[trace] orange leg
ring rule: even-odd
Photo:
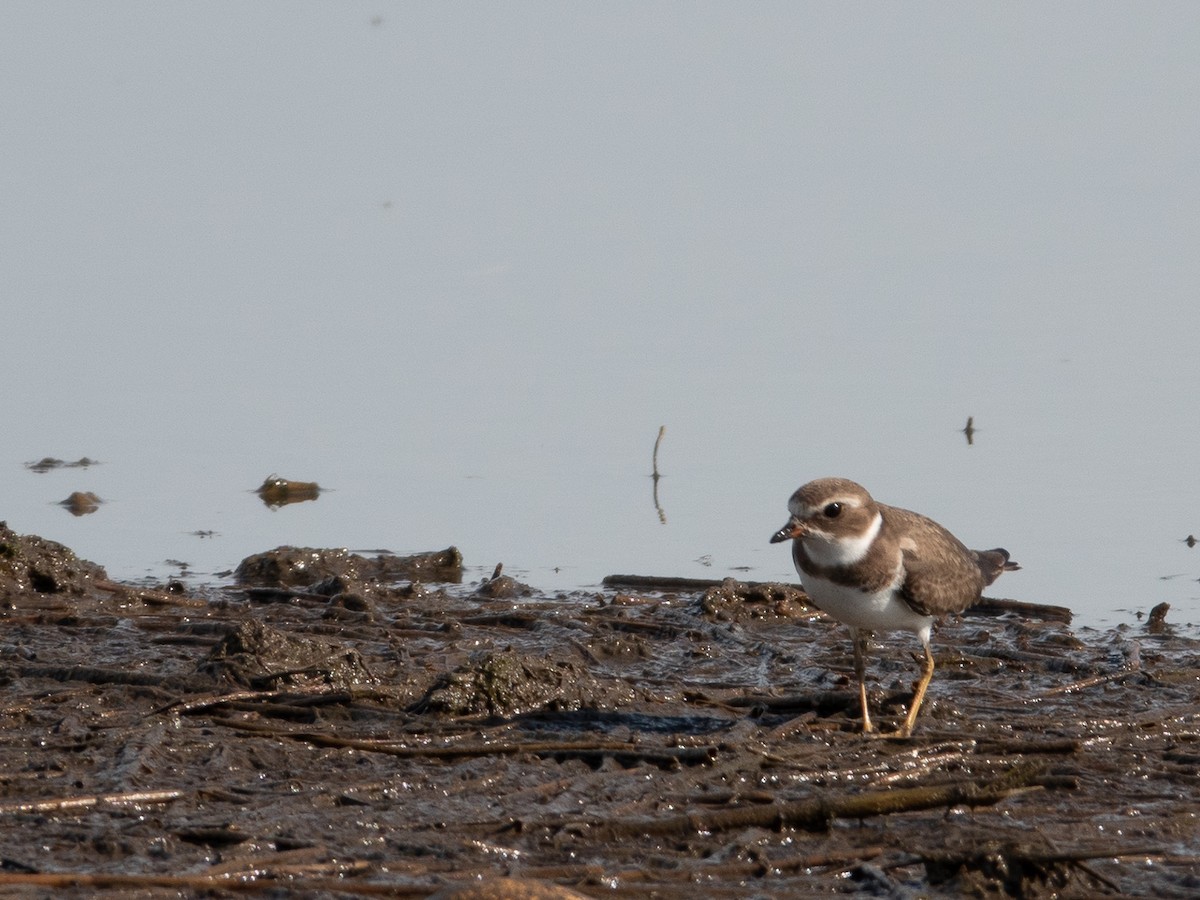
[[[875,731],[869,715],[867,693],[865,685],[865,649],[867,637],[855,629],[851,631],[854,651],[854,665],[855,673],[858,683],[862,717],[862,730],[864,734],[869,734]]]
[[[929,643],[924,643],[925,659],[921,677],[916,687],[907,717],[901,729],[896,732],[896,736],[903,737],[911,736],[919,710],[934,672],[934,660]]]

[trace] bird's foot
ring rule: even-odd
[[[911,737],[911,731],[902,728],[889,732],[882,732],[876,731],[866,734],[865,736],[875,739],[895,740],[896,739],[907,739]]]

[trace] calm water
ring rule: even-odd
[[[1197,416],[1200,192],[1198,112],[1200,8],[1192,6],[765,6],[520,5],[497,8],[268,3],[250,5],[6,4],[0,11],[0,94],[5,108],[0,226],[5,344],[0,516],[16,529],[62,541],[123,579],[172,574],[177,559],[204,577],[278,544],[417,551],[457,544],[479,575],[500,563],[541,589],[584,587],[611,573],[792,578],[788,548],[767,545],[793,488],[834,473],[861,480],[879,499],[934,515],[972,546],[1006,546],[1025,568],[998,583],[995,595],[1072,606],[1086,624],[1115,624],[1166,599],[1174,622],[1200,621],[1200,552],[1180,540],[1200,529]],[[250,492],[271,472],[328,487],[319,500],[270,511]],[[80,489],[106,500],[96,514],[75,518],[54,503]],[[103,464],[36,475],[23,465],[48,455]],[[659,425],[667,429],[660,453],[659,512],[652,497],[651,452]],[[959,432],[970,414],[978,430],[972,447]]]

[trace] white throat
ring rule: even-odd
[[[882,526],[882,514],[877,512],[868,529],[860,536],[852,537],[832,538],[819,533],[801,538],[806,553],[812,561],[820,566],[828,568],[849,566],[860,562],[868,553]]]

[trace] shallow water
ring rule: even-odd
[[[1071,6],[1020,12],[947,6],[928,16],[785,6],[758,12],[605,6],[587,11],[525,6],[465,18],[443,7],[387,12],[266,2],[202,18],[166,8],[7,4],[0,14],[9,129],[4,173],[5,421],[0,437],[0,515],[19,531],[59,539],[122,578],[174,574],[177,560],[204,579],[276,544],[419,550],[457,544],[480,576],[501,561],[543,590],[593,585],[608,573],[790,578],[787,549],[767,545],[799,483],[832,473],[860,480],[883,501],[929,513],[974,546],[1006,546],[1025,568],[996,585],[1001,596],[1071,606],[1085,624],[1114,625],[1167,600],[1175,622],[1200,622],[1200,550],[1181,541],[1200,529],[1195,347],[1200,124],[1190,115],[1199,12],[1186,6],[1080,15]],[[271,473],[328,487],[318,500],[270,511],[251,492]],[[102,465],[34,474],[22,465],[45,456],[101,459]],[[105,500],[96,513],[76,518],[55,504],[78,490]],[[659,426],[665,425],[656,508],[649,459]],[[959,430],[974,416],[974,446]]]

